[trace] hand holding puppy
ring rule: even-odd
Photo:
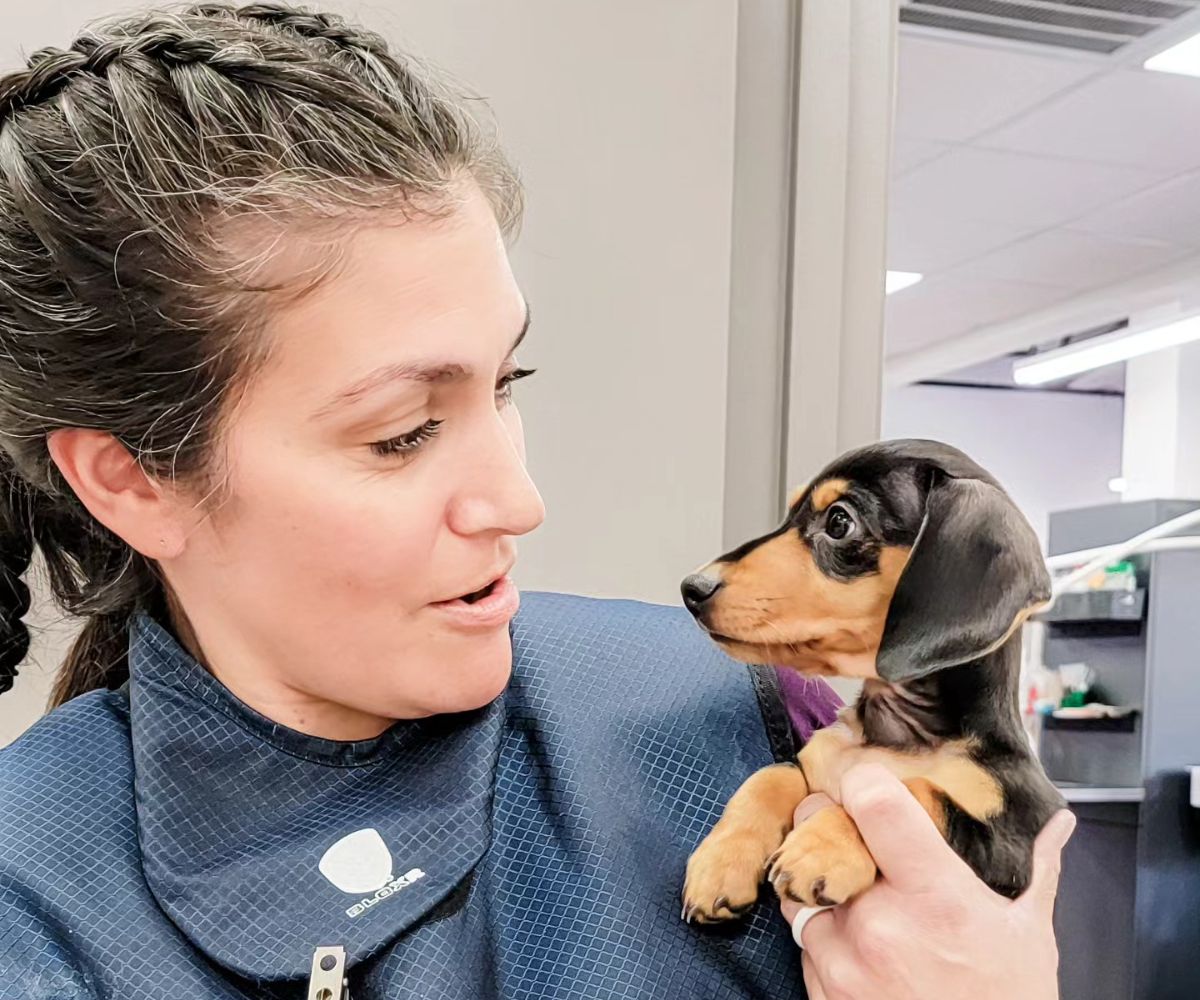
[[[867,764],[850,769],[842,779],[842,801],[879,866],[881,876],[875,886],[847,904],[812,918],[802,930],[804,976],[811,1000],[1010,1000],[1057,1000],[1058,955],[1052,923],[1062,851],[1076,824],[1072,814],[1064,810],[1053,817],[1035,842],[1032,883],[1017,900],[1008,900],[989,889],[948,845],[909,791],[883,767]],[[823,796],[810,796],[795,813],[797,825],[831,802]],[[785,899],[782,912],[791,923],[800,907]]]

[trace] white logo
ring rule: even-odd
[[[393,877],[393,858],[378,832],[371,827],[352,833],[340,839],[325,852],[318,865],[320,873],[342,892],[353,895],[373,894],[362,899],[346,910],[348,916],[355,917],[426,875],[421,869],[415,868],[397,877]]]

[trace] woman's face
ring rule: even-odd
[[[545,508],[525,469],[522,427],[511,394],[521,371],[514,355],[529,318],[491,211],[481,193],[474,189],[449,218],[363,228],[350,236],[342,265],[313,292],[280,310],[268,323],[269,359],[230,420],[227,499],[190,529],[182,553],[163,565],[204,663],[243,701],[284,725],[334,739],[360,739],[379,734],[392,720],[479,708],[503,690],[512,669],[508,627],[517,602],[508,576],[516,556],[515,538],[540,525]]]

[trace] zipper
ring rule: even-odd
[[[346,957],[344,948],[340,946],[317,947],[314,953],[306,1000],[351,1000],[345,966]]]

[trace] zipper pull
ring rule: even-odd
[[[306,1000],[350,1000],[348,980],[345,974],[345,949],[340,946],[315,948]]]

